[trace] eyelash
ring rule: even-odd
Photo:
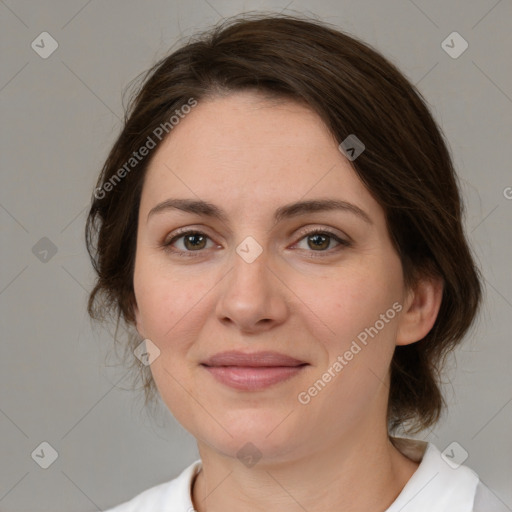
[[[203,250],[191,251],[185,251],[173,249],[172,244],[182,237],[189,235],[197,235],[206,236],[210,241],[211,239],[206,233],[196,230],[185,230],[183,231],[178,231],[169,241],[164,241],[161,245],[164,251],[177,255],[180,257],[195,257],[200,256]],[[329,230],[323,229],[313,229],[302,234],[297,243],[310,236],[318,234],[325,235],[335,240],[340,245],[336,247],[349,247],[353,244],[347,240],[341,238]],[[323,253],[332,254],[332,249],[326,249],[328,250],[316,251],[307,251],[312,253],[309,257],[313,258],[324,257]]]

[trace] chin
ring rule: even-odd
[[[206,431],[193,433],[197,438],[202,440],[219,453],[229,458],[237,458],[243,463],[247,457],[253,460],[258,459],[260,465],[267,461],[279,462],[287,460],[290,454],[297,456],[304,446],[304,440],[300,434],[304,431],[303,427],[294,424],[290,417],[285,420],[289,410],[278,417],[274,415],[263,417],[255,411],[250,412],[246,411],[237,415],[232,415],[227,423],[229,435],[221,428],[215,429],[215,434],[210,428]],[[204,423],[199,429],[204,429]]]

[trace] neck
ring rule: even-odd
[[[247,468],[239,460],[222,456],[205,445],[199,446],[203,466],[195,480],[192,492],[194,508],[199,512],[218,512],[227,510],[266,511],[279,508],[280,512],[296,512],[300,506],[303,510],[335,510],[342,512],[385,511],[397,497],[418,466],[399,452],[390,442],[386,431],[379,435],[364,436],[360,431],[351,436],[346,433],[335,444],[320,451],[314,450],[306,457],[276,463],[259,461],[254,467]]]

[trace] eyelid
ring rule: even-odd
[[[179,228],[163,238],[159,245],[165,252],[175,255],[186,257],[192,257],[190,258],[201,256],[201,254],[205,252],[204,250],[192,251],[185,251],[173,248],[172,244],[185,236],[194,234],[195,235],[201,235],[206,237],[210,241],[219,246],[210,235],[206,232],[207,230],[203,228],[195,228],[188,226],[189,227]]]
[[[173,254],[184,256],[185,254],[189,257],[199,256],[206,250],[190,251],[177,250],[172,248],[172,244],[182,237],[191,234],[195,234],[204,236],[218,246],[214,239],[207,233],[205,228],[196,228],[189,226],[175,230],[172,234],[165,236],[160,245],[165,250]],[[297,231],[294,236],[295,242],[293,242],[292,247],[296,245],[308,236],[316,234],[325,234],[332,237],[338,244],[338,246],[347,247],[351,246],[353,242],[349,236],[337,232],[332,228],[318,225],[315,227],[304,227]],[[314,256],[322,257],[322,254],[331,255],[337,247],[322,251],[310,251]]]
[[[338,238],[347,243],[353,243],[352,239],[346,234],[338,229],[332,228],[328,226],[320,225],[309,226],[300,229],[295,233],[294,238],[301,235],[301,239],[305,236],[310,234],[321,233],[326,233],[331,235],[336,238]]]
[[[179,228],[175,230],[171,233],[166,235],[165,236],[162,241],[162,245],[167,245],[174,240],[188,234],[199,234],[207,236],[211,240],[213,241],[213,237],[208,233],[206,228],[202,227],[195,228],[194,226],[186,226],[188,227]]]
[[[353,246],[353,243],[351,239],[345,235],[341,235],[328,228],[322,227],[318,227],[316,228],[312,228],[306,229],[295,236],[294,238],[298,238],[291,247],[295,247],[296,246],[309,236],[317,234],[327,235],[337,243],[335,247],[324,250],[314,251],[316,250],[304,250],[308,258],[313,259],[328,258],[337,255],[341,250],[349,248]]]

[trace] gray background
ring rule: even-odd
[[[511,67],[512,57],[512,5],[510,0],[441,1],[409,0],[282,1],[188,0],[140,2],[130,1],[50,1],[0,0],[0,28],[2,51],[0,94],[2,122],[0,154],[2,173],[0,212],[2,255],[0,277],[1,328],[0,387],[0,511],[98,511],[121,502],[151,486],[172,478],[198,456],[193,438],[164,410],[155,418],[149,417],[136,393],[129,391],[130,379],[109,353],[113,341],[108,331],[90,325],[85,309],[92,273],[83,242],[84,216],[97,173],[120,128],[123,109],[120,95],[129,81],[169,51],[180,39],[227,17],[250,9],[312,13],[369,42],[394,62],[424,94],[450,143],[467,204],[467,231],[485,277],[486,296],[479,322],[451,364],[446,389],[450,412],[434,431],[419,436],[435,443],[442,450],[455,440],[470,454],[466,461],[512,510],[512,441],[511,437],[512,395],[510,324],[512,309],[511,237],[512,203],[511,147],[512,105]],[[49,58],[43,59],[30,46],[44,30],[50,33],[60,46]],[[47,469],[42,469],[30,455],[45,440],[58,452],[58,459]],[[452,31],[458,31],[470,46],[455,60],[440,45]],[[58,251],[52,256],[51,245],[42,237],[47,237]]]

